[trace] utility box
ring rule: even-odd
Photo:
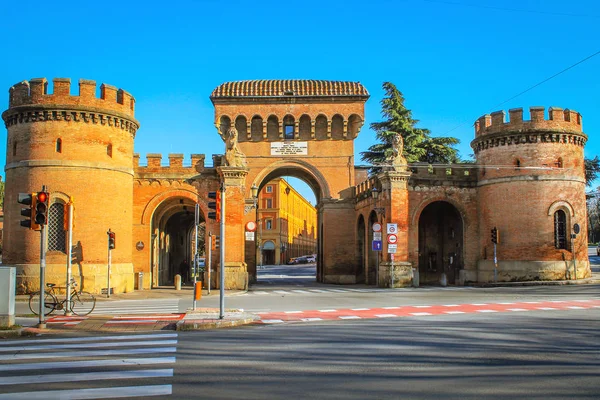
[[[135,273],[135,290],[143,290],[143,272],[137,272],[139,273]]]
[[[15,322],[15,306],[16,284],[16,267],[0,267],[0,326],[9,327],[13,326]]]

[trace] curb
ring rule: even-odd
[[[225,310],[226,313],[223,319],[219,318],[219,313],[212,309],[199,309],[194,311],[188,312],[184,318],[176,323],[175,330],[180,331],[205,330],[224,328],[234,327],[251,324],[260,319],[258,315],[247,313],[237,310]]]

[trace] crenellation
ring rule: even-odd
[[[53,90],[48,91],[48,82],[46,78],[35,78],[28,81],[23,81],[12,86],[9,91],[9,113],[11,108],[27,106],[29,108],[40,106],[47,110],[49,106],[68,106],[69,108],[78,107],[94,112],[100,111],[108,114],[117,112],[133,119],[135,109],[135,99],[127,91],[102,83],[100,97],[96,94],[97,86],[94,80],[79,79],[79,95],[71,95],[71,78],[56,78],[52,79]]]
[[[530,118],[532,122],[537,122],[544,121],[545,108],[540,106],[534,106],[530,107]]]
[[[473,143],[483,140],[480,136],[485,135],[503,133],[520,133],[529,131],[534,132],[546,131],[549,132],[564,132],[581,134],[582,130],[581,117],[578,112],[567,109],[562,109],[558,107],[549,107],[549,116],[545,119],[545,107],[530,107],[530,120],[523,120],[523,108],[517,108],[509,110],[509,122],[504,122],[503,117],[504,113],[500,111],[495,112],[490,115],[485,115],[479,118],[475,123],[475,139]]]
[[[550,107],[549,110],[549,120],[560,121],[564,121],[565,119],[565,114],[562,108],[554,107]]]
[[[69,96],[70,94],[70,90],[71,82],[70,78],[54,78],[53,81],[53,95],[58,96]]]
[[[101,99],[112,102],[117,103],[117,88],[114,86],[105,84],[101,84]]]
[[[509,109],[509,121],[514,124],[523,122],[523,108],[512,108],[514,109]]]
[[[491,126],[500,126],[504,124],[505,122],[505,112],[503,111],[498,111],[491,113]]]
[[[139,168],[140,154],[138,153],[134,153],[133,156],[133,168],[135,169]]]
[[[204,170],[205,162],[205,154],[191,154],[192,167],[196,169],[199,173],[203,168]]]
[[[150,153],[146,155],[147,160],[147,164],[148,168],[160,168],[161,166],[162,154],[158,153]]]
[[[182,168],[183,166],[183,161],[184,155],[179,153],[178,154],[170,153],[172,154],[168,154],[169,162],[169,167]]]
[[[47,82],[46,78],[35,78],[30,80],[30,95],[33,102],[39,102],[43,96],[47,94]]]

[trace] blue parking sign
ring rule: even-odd
[[[381,251],[382,249],[382,241],[380,240],[373,240],[372,243],[372,250],[375,251]]]

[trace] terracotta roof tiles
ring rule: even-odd
[[[245,81],[225,82],[217,87],[212,93],[210,98],[237,97],[268,97],[291,96],[369,96],[368,90],[359,82],[314,80],[247,80]]]

